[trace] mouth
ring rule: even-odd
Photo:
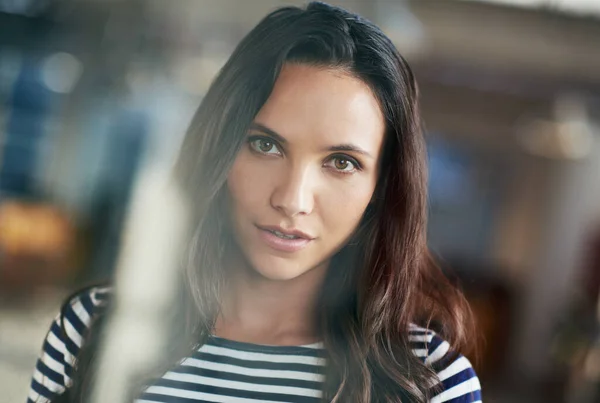
[[[315,238],[300,230],[296,229],[291,229],[287,230],[282,228],[278,226],[264,226],[256,225],[261,230],[269,232],[280,238],[285,239],[299,239],[312,240]]]
[[[285,230],[281,227],[269,226],[262,226],[256,225],[261,239],[270,247],[276,250],[286,252],[296,252],[306,247],[315,238],[297,229],[289,230]]]

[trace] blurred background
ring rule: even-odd
[[[430,158],[430,245],[445,267],[458,277],[474,309],[484,341],[477,364],[486,402],[600,402],[600,0],[340,0],[332,2],[371,19],[391,37],[414,68],[421,87]],[[113,272],[130,195],[137,172],[152,160],[172,161],[192,115],[213,78],[237,43],[266,13],[278,6],[306,2],[267,0],[0,0],[0,392],[0,402],[24,402],[40,344],[63,298],[82,285],[109,278]]]

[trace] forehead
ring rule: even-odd
[[[329,144],[351,142],[366,148],[372,153],[378,151],[383,139],[385,128],[384,119],[378,102],[368,85],[359,79],[342,70],[294,64],[285,65],[269,98],[256,117],[255,121],[268,127],[286,138],[290,142],[301,139],[320,144],[325,143]]]

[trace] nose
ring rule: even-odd
[[[288,217],[294,217],[300,215],[307,215],[312,212],[314,205],[314,189],[315,185],[314,180],[311,176],[310,167],[306,166],[304,167],[290,167],[280,174],[280,178],[271,196],[270,201],[272,207],[280,211]]]

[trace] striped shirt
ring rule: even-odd
[[[324,379],[325,351],[321,343],[301,346],[266,346],[233,341],[213,336],[195,352],[144,390],[138,399],[137,403],[156,402],[183,403],[190,402],[234,402],[238,403],[281,402],[316,403],[320,401]],[[49,402],[55,396],[64,392],[72,384],[73,365],[83,339],[83,335],[94,317],[108,298],[110,291],[106,288],[93,288],[74,297],[67,306],[63,317],[59,316],[55,319],[43,344],[42,351],[35,368],[27,402]],[[449,355],[450,345],[432,331],[411,325],[409,335],[413,353],[435,369],[442,390],[430,399],[430,403],[473,403],[482,401],[479,381],[469,361],[463,356]]]

